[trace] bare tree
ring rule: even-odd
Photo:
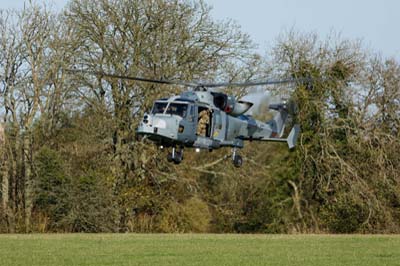
[[[252,46],[247,37],[231,24],[218,25],[211,20],[208,7],[202,2],[196,3],[181,1],[164,1],[160,0],[142,1],[113,1],[103,0],[99,1],[75,0],[70,3],[64,15],[68,24],[73,31],[73,37],[71,44],[76,52],[76,60],[71,67],[83,68],[91,70],[161,79],[195,80],[194,79],[214,78],[216,73],[222,68],[226,61],[231,60]],[[84,76],[77,84],[79,92],[87,98],[96,99],[102,110],[106,110],[113,124],[113,139],[116,176],[116,186],[118,190],[128,182],[128,176],[134,174],[140,176],[147,172],[144,161],[151,162],[150,158],[142,159],[146,149],[133,141],[133,131],[141,114],[148,109],[156,97],[179,91],[180,88],[165,87],[96,77]]]
[[[3,62],[0,71],[2,79],[1,98],[6,126],[10,128],[10,138],[6,138],[5,145],[9,164],[4,171],[8,173],[8,181],[13,201],[11,206],[12,212],[24,218],[24,226],[26,231],[30,231],[30,221],[32,208],[33,178],[34,167],[33,160],[33,129],[35,122],[40,119],[51,125],[57,111],[63,103],[63,76],[59,73],[63,63],[64,55],[57,38],[59,33],[60,25],[55,16],[43,6],[32,5],[20,11],[2,11],[4,15],[0,23],[2,33],[1,40],[2,49],[0,58]],[[46,129],[51,131],[51,126]],[[4,183],[2,187],[8,187]],[[4,177],[3,183],[7,181]]]
[[[0,21],[0,46],[0,70],[1,84],[0,88],[1,112],[4,118],[5,126],[10,122],[10,133],[11,137],[17,135],[19,130],[17,124],[18,115],[17,110],[18,98],[17,87],[20,83],[20,72],[23,61],[23,57],[21,54],[21,36],[18,31],[18,27],[17,16],[15,12],[2,10]],[[18,194],[18,188],[16,180],[17,172],[17,162],[20,155],[18,151],[19,143],[16,138],[12,138],[13,145],[5,138],[3,138],[2,149],[2,199],[5,218],[8,225],[9,231],[13,232],[15,227],[14,216],[15,211],[18,206],[17,202]]]

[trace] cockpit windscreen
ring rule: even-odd
[[[160,114],[164,113],[164,112],[166,108],[168,103],[166,102],[155,102],[155,103],[152,109],[151,113],[154,114]]]
[[[185,117],[187,113],[188,105],[189,104],[181,103],[170,103],[167,109],[166,114],[179,115],[177,116]]]

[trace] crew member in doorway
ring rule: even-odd
[[[210,123],[210,117],[211,111],[208,109],[204,109],[206,110],[202,110],[199,114],[199,120],[197,128],[197,135],[205,137],[207,132],[208,127]]]

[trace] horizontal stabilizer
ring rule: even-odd
[[[298,137],[300,133],[300,127],[297,123],[292,129],[289,134],[287,138],[265,138],[259,139],[263,141],[280,142],[287,142],[289,149],[293,149],[295,147]]]

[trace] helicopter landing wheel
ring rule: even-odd
[[[243,162],[243,160],[241,156],[239,155],[235,155],[233,158],[233,165],[238,168],[242,166]]]
[[[242,166],[243,162],[243,160],[241,156],[237,154],[237,147],[235,147],[233,148],[232,159],[233,165],[238,168]]]
[[[175,153],[175,159],[174,157],[173,161],[175,164],[180,164],[182,162],[183,158],[183,152],[181,151]]]
[[[182,162],[183,158],[183,149],[181,149],[178,151],[174,148],[172,148],[172,152],[168,153],[167,157],[167,161],[170,162],[174,162],[176,164],[180,164]]]
[[[167,156],[167,161],[169,162],[173,162],[173,159],[172,154],[170,151]]]

